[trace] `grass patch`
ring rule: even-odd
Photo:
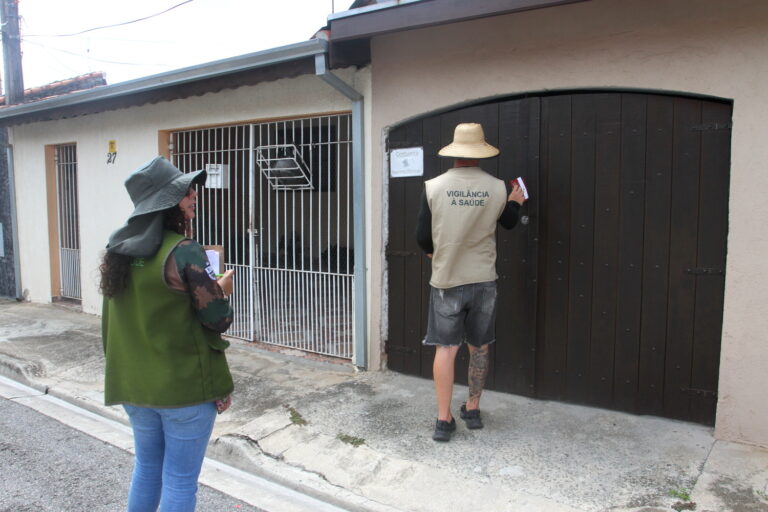
[[[335,437],[339,440],[343,442],[351,445],[357,447],[365,443],[365,439],[340,433]]]
[[[308,423],[297,410],[290,406],[286,406],[290,414],[290,420],[293,424],[301,426],[307,425]]]
[[[695,511],[697,507],[696,503],[691,501],[690,493],[683,489],[673,489],[668,491],[668,493],[671,497],[676,498],[681,501],[678,501],[671,506],[674,510],[678,512],[685,511]]]
[[[682,489],[673,489],[668,491],[668,493],[671,497],[679,499],[686,502],[690,501],[690,495],[686,490]]]

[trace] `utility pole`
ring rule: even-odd
[[[2,43],[4,63],[5,94],[7,105],[22,103],[24,91],[20,39],[18,7],[18,0],[2,0],[0,7],[0,20],[2,24]]]
[[[21,300],[22,296],[20,277],[18,230],[16,211],[12,149],[9,143],[8,128],[4,125],[0,125],[0,295]],[[18,0],[0,0],[0,16],[4,65],[5,103],[9,105],[22,103],[24,91],[22,73],[18,5]]]

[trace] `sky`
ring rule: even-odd
[[[326,23],[329,14],[347,9],[352,4],[351,0],[19,0],[20,27],[22,40],[22,62],[25,89],[96,71],[105,71],[108,85],[216,60],[307,40]],[[70,36],[64,35],[155,15],[147,20],[115,27],[89,31],[79,35]],[[168,12],[157,14],[170,8]]]

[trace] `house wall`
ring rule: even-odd
[[[716,435],[720,438],[768,446],[768,410],[763,397],[768,356],[768,314],[768,268],[761,263],[768,250],[768,232],[763,219],[768,218],[768,205],[760,193],[768,184],[764,162],[768,161],[768,148],[763,127],[768,111],[764,84],[768,83],[768,3],[761,0],[732,0],[725,5],[721,0],[595,0],[588,2],[375,37],[372,42],[373,140],[382,139],[390,126],[439,110],[497,96],[562,89],[611,88],[691,93],[729,99],[734,101],[733,116],[728,255]],[[372,241],[374,288],[381,289],[385,284],[386,196],[375,195],[371,213],[385,228]],[[383,142],[373,146],[372,190],[385,188],[387,171]],[[380,329],[372,350],[381,352],[386,330],[385,301],[372,308]]]
[[[49,245],[45,204],[45,145],[77,143],[81,248],[82,304],[84,312],[101,313],[101,297],[98,291],[98,266],[110,233],[123,224],[133,208],[123,184],[130,173],[159,154],[158,131],[183,128],[290,117],[301,117],[312,114],[351,110],[350,102],[318,77],[308,75],[190,98],[68,119],[15,126],[11,131],[15,160],[22,287],[27,300],[43,303],[51,301],[51,272],[49,268]],[[369,70],[342,70],[335,73],[364,94],[370,93]],[[117,140],[117,157],[115,163],[107,164],[108,140]]]

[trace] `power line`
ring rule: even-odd
[[[74,76],[81,73],[78,69],[69,65],[65,63],[65,60],[58,57],[52,53],[48,47],[43,47],[42,49],[47,57],[49,61],[48,66],[56,67],[60,70],[64,71],[72,74],[69,76]]]
[[[57,48],[33,41],[26,41],[26,42],[43,48],[60,52],[100,62],[123,65],[140,66],[153,66],[170,68],[171,66],[167,64],[149,63],[144,63],[124,62],[101,59],[87,55]]]
[[[40,34],[26,34],[25,37],[67,37],[80,35],[89,32],[131,24],[146,20],[161,15],[188,3],[189,3],[195,0],[186,0],[163,11],[147,16],[141,18],[115,24],[96,27],[69,34],[52,34],[48,35]]]
[[[142,43],[156,45],[166,45],[175,43],[175,41],[168,39],[163,40],[163,39],[150,40],[146,39],[126,38],[112,37],[104,37],[96,35],[88,36],[88,41],[102,42],[103,41],[111,41],[133,43],[138,44]],[[24,41],[24,36],[22,36],[22,41]]]

